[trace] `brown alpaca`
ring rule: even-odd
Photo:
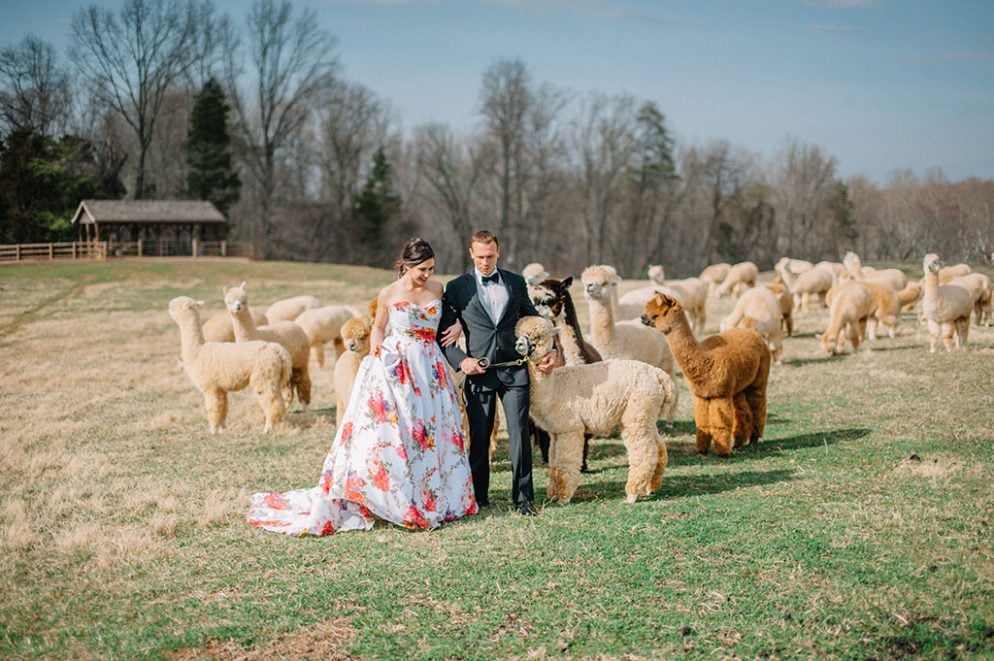
[[[739,328],[731,329],[696,342],[686,316],[678,301],[664,294],[658,294],[645,304],[645,319],[664,334],[674,357],[682,370],[694,399],[694,413],[697,430],[696,451],[706,455],[713,442],[716,455],[728,456],[734,447],[757,441],[763,434],[766,420],[767,388],[771,357],[765,342],[754,330]]]

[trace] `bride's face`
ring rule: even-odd
[[[435,258],[429,258],[429,259],[416,265],[411,267],[408,272],[412,284],[419,287],[423,286],[430,279],[434,272],[435,266]]]

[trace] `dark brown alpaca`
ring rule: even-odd
[[[528,289],[535,308],[559,329],[558,344],[561,349],[563,364],[568,365],[588,364],[603,361],[600,355],[595,348],[584,340],[572,298],[569,291],[574,278],[570,276],[562,280],[550,278]],[[530,427],[542,454],[543,459],[547,464],[550,441],[549,434],[532,423]],[[588,472],[589,435],[585,434],[581,472]]]
[[[699,342],[695,339],[684,311],[676,300],[664,294],[656,294],[645,306],[645,321],[664,333],[674,358],[680,366],[694,399],[694,416],[697,429],[696,451],[706,455],[713,442],[716,455],[727,456],[734,447],[757,441],[763,435],[766,419],[766,395],[771,356],[762,338],[752,329],[735,328],[708,337]]]

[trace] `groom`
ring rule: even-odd
[[[469,460],[473,477],[476,500],[481,507],[489,505],[489,442],[495,419],[496,396],[500,398],[506,415],[512,476],[511,497],[519,513],[534,517],[531,449],[528,440],[529,378],[525,365],[482,368],[477,359],[485,358],[495,365],[521,358],[516,352],[514,329],[519,317],[539,315],[528,296],[525,280],[519,275],[496,267],[500,255],[498,238],[491,232],[483,229],[472,236],[469,249],[474,269],[450,281],[445,290],[443,313],[439,328],[449,329],[457,318],[464,332],[467,349],[466,353],[456,345],[444,346],[448,333],[441,334],[439,341],[450,365],[467,376],[465,390],[470,433]],[[544,371],[551,370],[556,356],[550,353],[539,367]]]

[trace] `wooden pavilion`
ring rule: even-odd
[[[227,227],[225,218],[210,201],[173,200],[91,200],[82,200],[71,221],[78,226],[79,242],[142,242],[159,245],[158,254],[189,254],[188,248],[193,241],[216,241],[224,239]]]

